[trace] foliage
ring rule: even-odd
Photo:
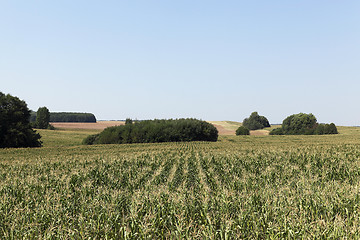
[[[258,113],[257,112],[253,112],[250,116],[249,118],[245,118],[243,121],[243,126],[251,130],[253,130],[262,129],[266,127],[270,127],[269,121],[268,121],[266,117],[258,115]]]
[[[317,120],[313,114],[310,114],[300,113],[298,114],[294,114],[290,116],[283,120],[282,127],[284,134],[295,135],[303,135],[301,134],[309,135],[313,134],[317,126]]]
[[[324,130],[324,134],[338,134],[338,131],[334,123],[329,123],[331,124],[325,124]]]
[[[276,128],[272,130],[271,130],[269,134],[270,135],[284,135],[283,129],[281,128]]]
[[[129,124],[133,124],[133,120],[129,118],[126,118],[125,123],[125,125]]]
[[[217,141],[218,135],[217,129],[211,124],[204,121],[193,119],[177,119],[175,120],[172,119],[168,120],[148,120],[139,122],[135,122],[135,124],[129,124],[107,128],[97,136],[88,137],[83,143],[90,144],[111,144],[134,143],[143,143],[166,142],[191,141]]]
[[[81,113],[63,112],[51,112],[50,115],[50,122],[94,122],[95,124],[96,120],[95,116],[91,113]]]
[[[29,121],[30,117],[30,112],[25,102],[16,97],[12,96],[9,94],[6,95],[0,92],[0,148],[19,147],[40,147],[41,145],[40,139],[42,137],[32,129]]]
[[[88,136],[81,142],[85,145],[93,145],[94,143],[98,138],[100,134],[93,134]]]
[[[360,197],[359,193],[360,169],[360,128],[351,128],[347,133],[334,136],[284,136],[260,137],[243,139],[235,136],[219,137],[221,141],[213,142],[192,142],[148,144],[82,146],[59,146],[55,140],[63,137],[71,141],[75,132],[39,130],[46,136],[53,138],[53,144],[40,149],[0,149],[0,239],[196,239],[360,239]]]
[[[40,129],[47,129],[49,126],[50,117],[50,113],[48,109],[45,107],[40,107],[37,112],[35,126]]]
[[[236,130],[236,135],[250,135],[250,133],[249,129],[245,128],[247,127],[241,126]]]
[[[294,114],[288,117],[283,121],[281,129],[275,129],[270,132],[270,135],[310,135],[337,134],[338,132],[336,127],[334,123],[328,124],[317,124],[317,120],[313,114],[298,113],[300,114]]]

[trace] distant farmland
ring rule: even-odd
[[[126,122],[122,121],[98,121],[95,123],[73,123],[59,122],[55,122],[51,123],[55,128],[64,129],[79,129],[98,130],[102,130],[108,127],[122,125]]]
[[[123,121],[98,121],[95,123],[66,123],[58,122],[50,123],[55,127],[61,129],[75,129],[102,130],[106,128],[107,127],[113,126],[122,125],[126,122]],[[218,129],[219,133],[219,135],[235,135],[235,132],[238,127],[241,126],[241,123],[232,121],[207,121],[212,124]],[[251,136],[252,135],[268,135],[269,130],[257,130],[255,131],[250,131]]]

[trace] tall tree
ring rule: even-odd
[[[12,96],[9,94],[6,95],[0,92],[0,148],[11,147],[41,147],[40,135],[33,130],[29,121],[30,117],[30,112],[25,102],[16,97]]]
[[[245,118],[243,121],[243,126],[251,130],[253,130],[262,129],[266,127],[270,127],[270,126],[269,122],[266,117],[262,116],[260,116],[257,112],[253,112],[250,116],[249,118]]]
[[[36,127],[40,129],[47,129],[49,125],[50,118],[50,114],[49,110],[45,107],[40,107],[37,112],[36,119]]]

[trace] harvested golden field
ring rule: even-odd
[[[242,126],[242,123],[233,121],[207,121],[212,124],[218,129],[219,133],[219,135],[226,135],[231,136],[231,135],[235,136],[235,131],[236,131],[238,127]],[[250,131],[250,135],[258,136],[262,136],[269,135],[269,130],[265,129],[261,129],[263,130],[252,130]]]
[[[122,125],[124,125],[124,121],[99,121],[95,123],[82,123],[62,122],[55,122],[51,123],[55,128],[62,129],[79,129],[98,130],[102,130],[108,127]]]

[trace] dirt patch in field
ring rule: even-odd
[[[227,129],[222,126],[215,124],[213,124],[217,129],[219,133],[219,135],[235,135],[235,131]]]
[[[219,133],[219,135],[236,135],[234,130],[228,129],[220,125],[212,123],[217,129]],[[255,136],[264,136],[269,135],[269,131],[265,130],[251,130],[250,133],[250,135]]]
[[[250,133],[250,135],[259,136],[264,136],[269,135],[269,131],[265,130],[251,130]]]
[[[75,123],[59,122],[55,122],[51,123],[55,128],[66,129],[85,129],[98,130],[102,130],[108,127],[122,125],[124,125],[124,122],[120,121],[98,121],[100,122],[92,123]]]

